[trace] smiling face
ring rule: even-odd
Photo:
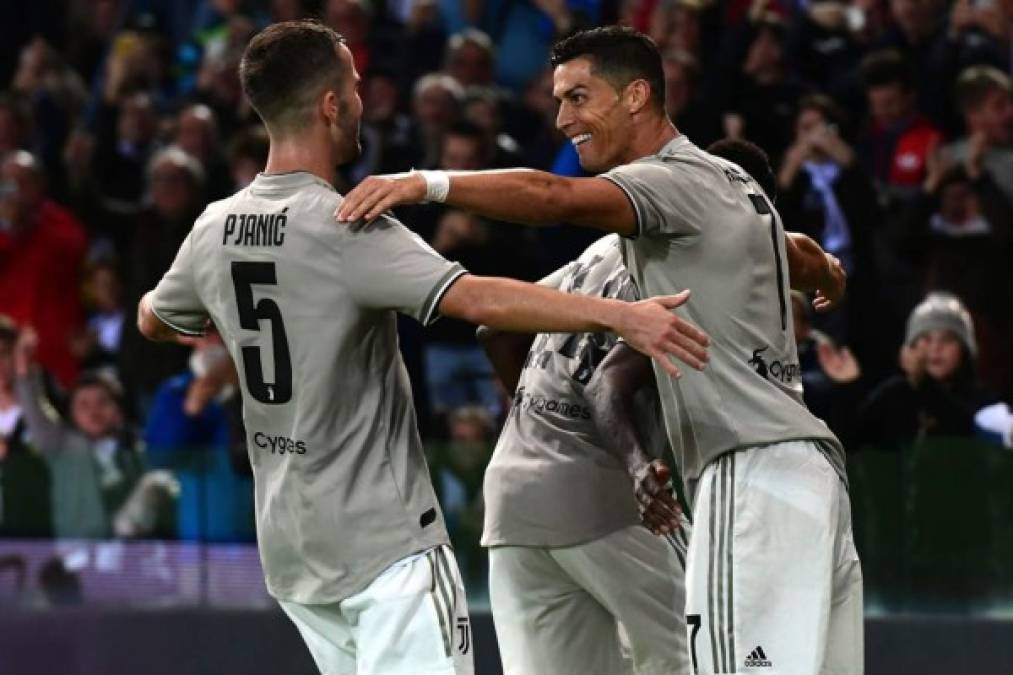
[[[593,64],[589,58],[579,57],[558,65],[554,73],[553,95],[559,103],[556,125],[570,140],[576,148],[582,168],[589,172],[600,173],[626,162],[632,140],[633,119],[623,102],[624,92],[619,92],[606,80],[593,74]]]
[[[112,434],[122,425],[123,417],[119,405],[107,389],[100,385],[86,385],[78,388],[73,394],[71,400],[71,416],[75,425],[80,431],[91,439],[95,439]]]

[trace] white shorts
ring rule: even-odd
[[[695,502],[694,523],[687,564],[687,628],[692,659],[698,673],[753,673],[765,675],[857,675],[863,673],[862,575],[852,536],[850,501],[844,484],[813,442],[795,441],[745,449],[727,454],[710,463],[702,473]]]
[[[490,548],[490,599],[505,675],[616,675],[632,671],[638,675],[686,675],[690,674],[684,618],[685,592],[684,581],[685,539],[688,529],[666,541],[640,526],[631,526],[584,544],[557,548],[506,546]]]
[[[295,624],[307,645],[322,675],[472,675],[474,671],[472,637],[464,589],[452,549],[443,545],[398,561],[385,570],[364,590],[337,603],[324,605],[309,605],[279,600],[280,605]]]

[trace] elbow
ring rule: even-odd
[[[137,328],[140,334],[147,339],[153,341],[157,340],[157,333],[152,325],[152,318],[149,309],[142,305],[139,307],[137,321]]]

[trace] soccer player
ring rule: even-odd
[[[427,172],[367,179],[348,195],[337,215],[339,220],[371,218],[396,205],[430,198],[499,219],[531,224],[571,222],[622,234],[625,264],[644,298],[692,284],[695,301],[686,306],[689,317],[714,336],[711,367],[704,372],[688,371],[678,380],[654,368],[668,435],[693,502],[695,519],[687,566],[687,616],[692,661],[700,673],[728,673],[770,667],[783,674],[854,673],[862,671],[861,572],[852,541],[843,448],[830,430],[804,407],[789,309],[789,282],[800,290],[817,290],[817,309],[831,306],[843,294],[843,271],[830,255],[816,265],[800,264],[798,241],[786,237],[771,200],[737,164],[706,154],[678,132],[664,114],[664,82],[660,56],[650,39],[629,29],[610,27],[576,34],[553,47],[554,93],[561,103],[556,125],[572,140],[585,170],[605,173],[593,178],[567,178],[530,170],[444,174]],[[655,524],[664,533],[665,518]]]
[[[694,367],[704,366],[707,337],[669,311],[686,300],[684,295],[635,304],[592,298],[575,299],[553,290],[509,280],[479,278],[446,261],[397,222],[385,216],[358,230],[334,227],[331,216],[342,200],[332,187],[337,166],[356,157],[361,106],[351,54],[334,31],[314,22],[289,22],[272,25],[250,41],[239,69],[244,92],[266,125],[271,142],[266,171],[233,197],[211,204],[198,219],[163,279],[138,304],[138,327],[145,336],[159,341],[202,332],[211,319],[237,365],[244,399],[244,418],[255,480],[258,539],[268,589],[296,624],[322,673],[472,673],[471,639],[463,588],[421,451],[405,367],[397,350],[395,310],[428,324],[441,313],[516,331],[614,331],[661,358],[672,352]]]
[[[505,387],[514,394],[513,404],[484,477],[485,524],[482,543],[489,548],[491,605],[505,675],[572,672],[588,675],[610,675],[626,671],[617,624],[623,625],[635,674],[684,675],[690,674],[684,615],[685,601],[684,566],[689,524],[684,518],[668,537],[656,537],[643,527],[624,464],[612,455],[611,443],[599,433],[583,391],[598,365],[616,343],[616,335],[604,332],[526,335],[481,328],[478,335]],[[609,235],[598,240],[572,262],[542,280],[540,284],[577,295],[637,301],[636,287],[622,263],[620,237]],[[666,444],[659,417],[656,396],[642,395],[639,420],[648,433],[644,444],[659,458]]]

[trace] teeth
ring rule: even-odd
[[[575,136],[571,139],[572,145],[577,146],[591,140],[592,135],[590,133],[586,133]]]

